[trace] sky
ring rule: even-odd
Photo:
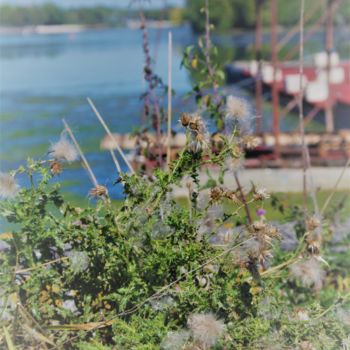
[[[124,8],[128,7],[133,0],[0,0],[0,4],[26,5],[42,4],[43,3],[52,2],[58,5],[66,7],[85,6],[89,6],[102,5],[119,7]],[[168,5],[181,6],[184,4],[185,0],[143,0],[145,7],[151,7],[155,8],[164,6],[164,4]]]

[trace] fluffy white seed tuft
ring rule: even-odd
[[[307,260],[299,262],[290,266],[290,271],[293,277],[300,279],[303,286],[308,288],[313,287],[315,291],[321,290],[325,276],[325,272],[322,268],[319,261],[313,257]]]
[[[181,330],[175,332],[173,331],[169,332],[164,339],[161,344],[161,349],[164,350],[181,350],[188,340],[190,336],[190,332],[186,330]]]
[[[63,161],[72,162],[78,160],[79,156],[79,155],[74,145],[69,141],[65,135],[62,135],[59,140],[59,141],[51,145],[50,150],[50,152],[55,160],[59,161]]]
[[[226,100],[225,121],[225,128],[227,133],[232,133],[235,126],[238,126],[239,130],[242,134],[247,134],[251,132],[251,122],[252,116],[250,107],[248,103],[243,99],[238,97],[232,96],[228,96]]]
[[[214,314],[210,313],[204,314],[193,314],[189,316],[188,321],[188,326],[191,331],[193,339],[202,345],[202,347],[207,348],[213,346],[222,335],[225,329],[225,325],[223,321],[217,320]]]
[[[0,198],[4,199],[8,199],[13,198],[15,197],[19,189],[19,185],[16,182],[13,176],[9,174],[0,172]]]

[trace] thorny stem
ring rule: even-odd
[[[144,77],[148,84],[148,90],[145,96],[145,108],[149,109],[148,108],[147,104],[150,99],[153,104],[153,106],[155,113],[155,120],[153,120],[155,129],[156,129],[157,141],[156,145],[158,152],[158,162],[160,167],[162,164],[162,153],[160,140],[161,138],[161,115],[157,97],[155,91],[156,84],[154,81],[154,76],[153,71],[151,65],[151,59],[148,38],[148,34],[146,26],[146,21],[143,12],[140,12],[141,28],[143,32],[143,49],[145,57]]]
[[[217,83],[216,85],[214,70],[211,63],[210,52],[211,45],[210,34],[210,26],[209,5],[209,0],[206,0],[205,5],[205,14],[206,18],[205,25],[205,41],[206,43],[204,53],[207,65],[209,75],[212,79],[213,81],[214,95],[216,95],[217,91]]]
[[[347,301],[350,297],[350,293],[347,293],[345,296],[341,297],[338,298],[335,302],[322,312],[313,319],[316,320],[321,318],[330,311],[337,306],[341,305],[342,304]]]
[[[240,196],[244,206],[248,221],[251,226],[252,223],[252,219],[249,208],[248,203],[246,198],[242,187],[240,182],[236,171],[234,171],[234,177],[238,188],[240,193]]]

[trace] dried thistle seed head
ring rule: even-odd
[[[187,127],[189,125],[191,117],[190,116],[188,113],[182,113],[182,114],[180,119],[182,126]]]
[[[310,259],[304,260],[291,265],[289,268],[292,276],[297,279],[299,279],[304,287],[312,287],[316,290],[321,290],[326,274],[319,262],[315,257],[311,257]]]
[[[305,240],[307,244],[307,249],[309,253],[314,255],[318,255],[320,254],[321,246],[321,240],[320,236],[312,233],[313,232],[308,232]]]
[[[240,198],[238,197],[235,191],[227,190],[224,192],[224,196],[229,199],[235,203],[236,203],[236,204],[241,202]]]
[[[217,320],[215,316],[211,312],[206,314],[193,314],[188,317],[188,326],[191,330],[193,339],[206,349],[214,345],[217,341],[223,334],[225,330],[225,325],[223,321]]]
[[[62,173],[62,165],[61,163],[57,161],[54,161],[50,163],[50,168],[51,172],[53,175],[57,175],[61,173]]]
[[[267,235],[272,238],[280,238],[280,234],[277,228],[273,226],[269,225],[268,225],[265,230],[266,235]]]
[[[97,185],[97,186],[91,189],[89,193],[90,196],[95,197],[103,197],[108,195],[108,191],[107,188],[101,185]]]
[[[51,145],[49,152],[50,152],[55,160],[59,161],[63,161],[72,162],[78,159],[79,155],[74,145],[67,139],[65,135],[62,134],[59,141]]]
[[[227,117],[238,118],[243,118],[249,116],[249,107],[245,100],[244,99],[233,96],[228,96],[226,102],[226,113]]]
[[[265,188],[260,188],[258,189],[254,189],[253,196],[254,199],[257,200],[264,200],[270,198],[270,195]]]
[[[243,144],[245,148],[249,150],[254,149],[259,145],[259,139],[254,136],[250,135],[247,135],[243,137]]]
[[[0,198],[6,199],[13,198],[15,197],[19,189],[19,186],[16,182],[13,176],[9,174],[0,172]]]
[[[217,186],[215,186],[215,187],[211,189],[210,194],[210,199],[213,201],[217,201],[221,199],[224,193],[223,189],[221,187]]]
[[[206,127],[204,122],[202,118],[199,114],[194,114],[190,119],[189,123],[189,127],[190,129],[199,133],[203,133],[204,134],[206,130]]]
[[[261,220],[253,222],[252,227],[255,232],[260,231],[262,231],[266,229],[267,228],[267,224],[264,221]]]
[[[316,217],[311,217],[306,220],[306,226],[308,231],[313,231],[319,227],[320,227],[321,223],[320,220]]]

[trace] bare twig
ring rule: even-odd
[[[114,139],[114,138],[110,130],[106,124],[100,113],[98,111],[95,105],[89,97],[86,99],[94,112],[96,116],[105,130],[106,132],[113,141]],[[119,143],[115,143],[117,149],[119,153],[128,167],[131,173],[134,174],[134,171],[132,167],[126,157],[124,153],[118,144]],[[114,154],[113,160],[115,161],[117,169],[121,169],[116,158]]]
[[[62,121],[64,125],[66,130],[73,142],[80,156],[85,167],[92,182],[95,187],[98,186],[98,183],[96,178],[89,164],[80,147],[71,129],[64,119],[62,119]]]

